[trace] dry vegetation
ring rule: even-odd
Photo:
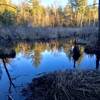
[[[22,93],[26,98],[26,100],[100,100],[100,72],[98,71],[67,71],[63,72],[59,71],[61,72],[57,72],[41,76],[42,77],[34,78],[32,82],[33,83],[28,84],[28,86],[27,87],[23,89]]]
[[[79,38],[82,38],[86,40],[87,43],[89,41],[93,43],[96,41],[96,33],[99,31],[97,30],[98,24],[98,7],[97,0],[93,0],[91,5],[88,4],[89,0],[68,0],[68,4],[67,2],[64,7],[60,7],[59,4],[60,2],[57,1],[53,3],[50,7],[45,7],[42,5],[41,4],[39,0],[23,0],[20,5],[18,5],[12,4],[12,0],[0,0],[0,43],[3,44],[5,43],[6,45],[5,41],[10,42],[18,40],[18,41],[23,40],[27,40],[32,41],[35,39],[41,39],[46,40],[54,38],[62,37],[66,37],[73,36],[73,34],[76,32],[78,34]]]

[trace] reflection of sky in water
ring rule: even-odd
[[[95,69],[96,63],[95,59],[96,59],[95,55],[92,56],[92,57],[89,55],[84,54],[83,58],[79,66],[83,69]]]
[[[25,55],[24,51],[23,53],[22,51],[17,53],[16,58],[12,59],[8,65],[7,63],[7,67],[16,86],[25,86],[25,84],[31,82],[32,78],[36,75],[40,73],[46,73],[55,71],[59,70],[74,69],[73,66],[73,59],[71,58],[69,58],[69,54],[64,52],[66,50],[62,49],[60,50],[54,49],[48,51],[46,48],[44,51],[39,52],[40,48],[38,51],[37,49],[36,55],[34,51],[35,50],[33,50],[29,52]],[[5,100],[7,99],[7,95],[9,84],[8,78],[5,72],[5,70],[1,62],[0,63],[0,79],[1,77],[0,84],[0,100]],[[79,69],[85,69],[83,70],[91,69],[95,69],[95,55],[93,55],[91,56],[84,53],[79,63],[77,61],[76,68]],[[23,100],[19,95],[20,95],[19,92],[17,94],[14,92],[13,91],[13,95],[18,95],[16,96],[16,100]],[[35,55],[37,56],[39,57],[35,57]],[[16,89],[20,89],[19,87]],[[37,63],[37,64],[34,63],[38,62]],[[40,61],[35,61],[38,60]]]

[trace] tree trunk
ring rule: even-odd
[[[94,27],[95,25],[95,21],[96,23],[95,18],[95,14],[93,20],[94,21],[93,24]]]
[[[83,25],[83,14],[81,14],[81,19],[80,24],[81,28]]]
[[[88,22],[89,20],[89,27],[91,23],[90,21],[90,16]]]
[[[100,0],[99,0],[99,4],[98,7],[99,5],[98,10],[98,20],[99,24],[98,27],[99,25],[98,29],[99,27],[98,32],[98,42],[100,43]],[[99,45],[100,45],[100,44],[99,44]]]

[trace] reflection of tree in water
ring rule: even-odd
[[[50,50],[52,54],[52,55],[57,56],[59,55],[59,52],[61,52],[62,46],[63,45],[59,42],[61,41],[53,40],[49,43]]]
[[[83,53],[84,53],[84,47],[76,45],[74,47],[72,43],[69,43],[69,44],[68,43],[64,44],[64,51],[69,59],[69,60],[72,60],[73,57],[73,60],[74,60],[74,67],[76,67],[76,61],[78,65],[80,64],[83,58]],[[78,67],[79,67],[79,66]]]
[[[92,54],[87,55],[91,58],[95,55],[93,54]]]
[[[72,57],[72,55],[71,51],[70,51],[72,46],[72,42],[70,43],[67,42],[69,41],[62,40],[64,41],[60,40],[62,41],[58,40],[60,41],[55,40],[51,40],[48,44],[48,42],[44,43],[46,42],[37,42],[32,44],[28,43],[21,43],[17,45],[16,50],[17,54],[18,52],[22,52],[24,55],[24,56],[28,58],[30,57],[34,60],[32,60],[34,65],[37,67],[40,63],[41,59],[41,53],[45,51],[45,50],[50,51],[51,51],[56,55],[58,55],[58,50],[60,53],[61,50],[65,50],[64,51],[69,59],[70,61]],[[79,64],[81,61],[83,57],[83,55],[81,54],[80,58],[79,59],[77,62]],[[80,49],[82,52],[80,53],[84,53],[83,52],[83,48]],[[35,53],[33,55],[32,51],[33,52]],[[32,53],[32,56],[31,55],[30,53]]]
[[[41,53],[39,51],[35,50],[34,51],[34,63],[35,67],[39,67],[38,66],[40,63],[41,57]]]
[[[2,70],[0,65],[0,81],[2,76]]]
[[[99,65],[100,57],[100,47],[96,45],[95,47],[90,46],[86,46],[85,48],[85,52],[91,56],[95,55],[96,57],[96,69],[99,69]]]
[[[96,69],[99,69],[99,65],[100,57],[100,52],[99,52],[97,53],[96,54]]]
[[[27,43],[20,43],[16,46],[15,51],[16,49],[16,53],[18,53],[22,51],[25,57],[26,56],[27,57],[29,52],[31,49],[31,45]]]
[[[52,52],[53,53],[56,55],[56,53],[61,52],[61,51],[63,47],[63,43],[64,44],[62,41],[52,40],[49,44],[50,49]]]
[[[56,41],[53,40],[51,41],[49,42],[51,43],[45,43],[39,42],[41,43],[35,43],[34,50],[34,54],[33,59],[35,60],[33,60],[36,67],[39,65],[42,58],[41,57],[41,53],[45,51],[46,50],[50,51],[50,49],[53,53],[54,52],[58,51],[58,47],[60,51],[60,48],[61,50],[62,44],[59,44],[59,42],[55,40]]]
[[[74,46],[72,53],[73,51],[73,57],[72,55],[74,62],[74,69],[76,66],[76,62],[78,61],[81,54],[80,55],[80,50],[78,45],[76,45],[76,42]]]
[[[51,50],[50,45],[49,43],[46,43],[46,47],[47,51],[50,51]]]
[[[71,49],[72,45],[67,43],[64,43],[63,47],[64,51],[68,57],[69,59],[70,61],[72,56]]]
[[[53,52],[54,51],[58,51],[56,50],[61,51],[61,47],[63,47],[63,49],[70,61],[73,55],[73,53],[71,49],[73,45],[72,42],[68,43],[67,41],[51,41],[50,44],[49,44],[52,51]],[[77,62],[79,65],[83,57],[84,48],[80,46],[79,49],[80,47],[80,56],[79,58],[77,53],[76,56],[74,53],[74,59],[75,61],[76,59],[75,64],[77,60]],[[77,57],[78,57],[78,58],[77,59]]]
[[[78,66],[80,64],[83,58],[84,48],[82,47],[80,47],[80,56],[77,62]]]
[[[44,43],[35,43],[34,52],[34,56],[33,57],[34,61],[33,59],[35,67],[38,67],[40,63],[41,59],[41,53],[46,50],[46,44]]]
[[[52,52],[57,50],[58,42],[56,41],[51,41],[49,45],[51,49]]]
[[[59,41],[58,46],[58,51],[61,51],[62,47],[65,47],[63,46],[64,42],[63,41]]]

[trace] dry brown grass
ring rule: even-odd
[[[23,89],[22,93],[26,98],[26,100],[100,100],[100,72],[98,71],[65,71],[63,72],[59,71],[61,72],[57,72],[44,75],[38,78],[34,78],[32,82],[33,83],[30,83],[27,87]]]

